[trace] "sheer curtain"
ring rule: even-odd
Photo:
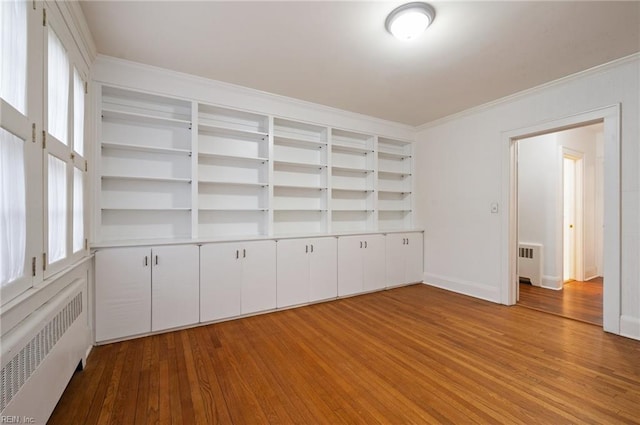
[[[76,69],[74,69],[74,142],[73,146],[75,151],[82,156],[84,155],[83,151],[84,145],[84,98],[85,94],[84,89],[84,83],[80,75]]]
[[[3,286],[23,276],[24,272],[26,245],[26,215],[25,192],[24,145],[23,141],[0,127],[0,286]]]
[[[67,203],[66,163],[52,155],[49,155],[48,162],[48,261],[50,264],[66,257],[66,245],[67,223],[66,219]]]
[[[53,31],[49,28],[48,37],[48,132],[63,143],[68,145],[68,113],[69,91],[69,60],[65,49],[61,42]]]
[[[75,167],[74,168],[74,185],[73,208],[73,253],[77,252],[83,249],[84,243],[84,210],[83,187],[83,171]]]
[[[6,1],[2,0],[0,6],[0,97],[22,113],[26,113],[26,63],[27,41],[26,1]]]

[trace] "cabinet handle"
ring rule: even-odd
[[[305,245],[305,253],[308,253],[309,252],[309,248],[308,245]]]
[[[148,266],[148,256],[145,256],[144,259],[144,265],[145,267]]]
[[[236,250],[236,259],[239,259],[239,250]]]
[[[363,243],[364,242],[360,241],[360,248],[363,248]]]
[[[243,249],[243,258],[246,258],[246,249]]]
[[[155,258],[155,265],[158,265],[158,255],[156,255]]]
[[[367,241],[365,241],[364,244],[365,250],[367,247]]]
[[[310,247],[311,247],[310,252],[313,253],[313,244],[311,244]]]
[[[409,238],[406,238],[406,242],[407,240],[406,244],[409,245]]]

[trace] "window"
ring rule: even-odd
[[[26,240],[26,214],[25,191],[24,154],[23,140],[0,128],[0,271],[0,286],[5,286],[14,282],[24,275]]]
[[[26,110],[27,41],[26,1],[1,1],[0,6],[1,39],[0,44],[0,97],[20,112],[24,114]]]
[[[87,164],[84,157],[85,101],[85,83],[90,61],[87,51],[81,51],[83,44],[74,42],[73,35],[61,13],[66,13],[57,7],[49,8],[47,3],[24,0],[0,0],[0,305],[4,305],[36,284],[69,266],[75,261],[86,255],[86,176]]]

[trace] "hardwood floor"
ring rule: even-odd
[[[519,305],[581,321],[602,326],[603,298],[603,278],[596,278],[586,282],[573,281],[563,284],[563,290],[559,291],[537,287],[520,282],[520,296]]]
[[[401,288],[284,311],[107,345],[94,348],[84,371],[76,373],[53,414],[49,424],[218,424],[339,424],[469,423],[524,424],[640,424],[640,342],[604,333],[598,327],[516,306],[505,307],[420,284]]]

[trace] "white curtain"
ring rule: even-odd
[[[84,210],[83,187],[83,171],[75,167],[74,168],[74,185],[73,208],[73,253],[77,252],[83,249],[84,245]]]
[[[24,154],[24,141],[0,127],[0,286],[3,286],[23,276],[24,272],[26,243],[26,218],[25,183]]]
[[[26,1],[9,1],[1,0],[0,6],[0,97],[22,113],[26,114],[26,69],[27,36]]]
[[[52,155],[49,155],[48,164],[48,262],[51,264],[66,257],[67,213],[67,195],[66,172],[66,163]]]
[[[75,151],[79,154],[83,156],[84,142],[84,102],[85,98],[84,83],[80,75],[76,69],[74,69],[74,144],[73,146]]]
[[[63,143],[68,145],[68,122],[69,88],[69,76],[70,66],[66,50],[59,39],[53,31],[49,28],[48,37],[48,132]]]

